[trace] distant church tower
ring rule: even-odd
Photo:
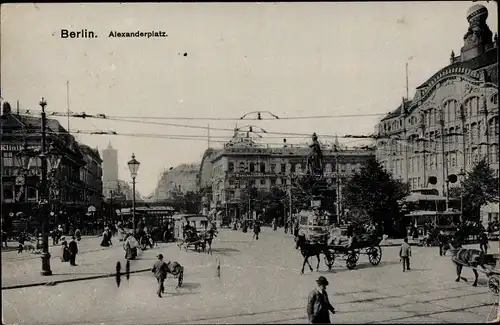
[[[103,182],[107,183],[108,182],[116,182],[118,179],[118,162],[117,151],[112,147],[110,141],[108,146],[103,152]]]

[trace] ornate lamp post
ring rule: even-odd
[[[41,200],[40,200],[42,220],[42,242],[43,252],[41,256],[42,262],[42,269],[41,274],[45,276],[52,275],[50,264],[50,258],[51,256],[49,252],[48,234],[47,230],[48,216],[49,193],[48,188],[49,190],[47,179],[47,165],[46,142],[46,117],[45,108],[47,104],[43,97],[39,104],[41,106],[42,110],[41,116],[42,120],[42,147],[40,156],[41,160],[42,175],[41,184]]]
[[[132,187],[133,203],[133,209],[132,213],[133,219],[133,231],[135,235],[136,229],[136,223],[135,206],[136,202],[135,193],[136,193],[135,188],[136,182],[135,180],[137,176],[139,167],[140,165],[139,161],[136,160],[134,154],[132,154],[132,159],[127,163],[131,174],[133,189]]]

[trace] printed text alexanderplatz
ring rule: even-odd
[[[163,31],[157,31],[154,30],[150,31],[144,31],[124,32],[112,31],[108,33],[108,38],[164,38],[169,36]],[[65,29],[61,29],[61,35],[60,33],[62,39],[87,39],[98,38],[98,34],[93,31],[88,30],[84,29],[77,31],[69,30]]]

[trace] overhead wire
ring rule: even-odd
[[[307,116],[286,116],[280,117],[280,116],[268,117],[243,118],[241,117],[203,117],[197,116],[187,117],[189,116],[181,117],[149,116],[137,116],[115,115],[97,114],[75,113],[70,114],[70,117],[97,118],[106,119],[142,119],[165,120],[178,120],[223,121],[242,121],[246,120],[261,121],[266,121],[273,120],[273,121],[286,120],[321,119],[338,118],[371,117],[387,116],[388,112],[383,113],[370,113],[348,114],[317,115]],[[67,117],[68,113],[66,112],[61,112],[53,111],[47,113],[47,115],[56,116]],[[34,113],[41,113],[41,110],[24,110],[28,115]],[[79,115],[81,116],[74,116]]]

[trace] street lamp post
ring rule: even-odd
[[[135,155],[133,153],[132,155],[132,159],[128,162],[128,166],[131,174],[133,187],[132,189],[133,201],[132,199],[133,209],[132,213],[133,219],[133,231],[135,235],[136,229],[136,221],[135,206],[136,202],[135,193],[136,193],[135,188],[136,183],[135,179],[136,179],[140,163],[135,159]]]
[[[42,121],[42,145],[40,157],[41,159],[41,172],[42,176],[41,183],[41,190],[42,197],[41,204],[42,226],[42,253],[41,257],[42,261],[42,269],[41,274],[44,276],[48,276],[52,275],[50,263],[49,243],[48,232],[47,233],[48,206],[49,202],[47,180],[47,167],[46,144],[46,117],[45,108],[47,103],[43,97],[39,103],[42,109],[41,117]]]

